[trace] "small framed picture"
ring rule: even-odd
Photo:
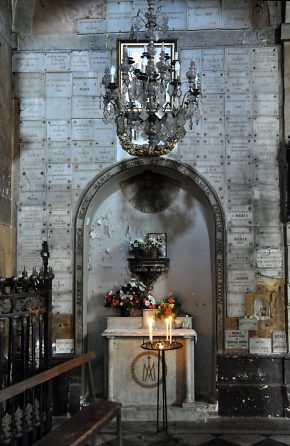
[[[167,258],[167,234],[165,233],[148,233],[147,236],[147,240],[150,241],[156,241],[157,246],[158,244],[159,257]]]

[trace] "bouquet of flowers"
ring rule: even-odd
[[[143,308],[146,309],[155,309],[156,307],[156,303],[155,299],[151,293],[149,292],[147,296],[143,298]]]
[[[122,286],[121,289],[108,291],[105,295],[105,306],[110,307],[121,308],[121,307],[141,309],[146,308],[155,308],[155,300],[153,296],[149,293],[147,287],[143,282],[133,279],[131,279],[128,283]]]
[[[179,310],[181,306],[181,304],[177,302],[177,298],[175,297],[171,294],[169,294],[166,298],[161,301],[158,306],[155,313],[155,316],[160,319],[163,317],[173,316],[171,317],[175,318],[176,314]]]

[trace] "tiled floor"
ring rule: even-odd
[[[139,421],[122,423],[123,433],[123,446],[164,446],[168,445],[195,446],[290,446],[290,420],[283,419],[227,418],[218,418],[202,423],[187,422],[171,423],[168,426],[168,437],[164,432],[156,433],[156,424],[150,422],[142,423]],[[116,446],[116,436],[112,434],[113,426],[110,426],[109,431],[98,436],[96,445],[101,446]]]

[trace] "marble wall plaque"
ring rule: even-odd
[[[225,142],[223,138],[220,139],[216,138],[207,137],[202,139],[201,144],[200,157],[204,159],[207,158],[211,160],[213,160],[221,158],[221,159],[225,157]]]
[[[102,98],[95,96],[72,96],[72,118],[102,118],[103,116],[102,102]]]
[[[46,73],[46,97],[70,97],[72,94],[72,73]]]
[[[72,243],[72,234],[70,228],[49,228],[48,233],[48,241],[50,249],[71,249],[73,248]]]
[[[223,117],[220,117],[210,116],[202,119],[202,135],[206,138],[219,138],[219,139],[224,136],[224,122]]]
[[[19,141],[22,142],[35,142],[39,141],[40,143],[46,139],[46,122],[44,121],[28,121],[24,120],[26,121],[20,121],[19,126]]]
[[[239,319],[239,328],[240,330],[257,331],[258,329],[258,320],[255,318],[243,318]]]
[[[215,115],[220,116],[224,114],[224,95],[218,94],[206,94],[202,96],[201,104],[202,102],[202,111],[204,116]]]
[[[226,170],[226,175],[228,183],[233,184],[238,184],[245,185],[245,188],[246,186],[251,184],[252,180],[252,165],[250,161],[243,161],[245,160],[237,161],[232,159],[227,161]]]
[[[42,164],[39,165],[33,164],[24,166],[23,170],[21,170],[20,183],[20,191],[43,191],[45,188],[46,177],[45,172],[45,166]]]
[[[221,11],[220,4],[219,0],[198,0],[200,1],[188,2],[188,30],[220,28],[221,26]]]
[[[27,191],[29,192],[24,191],[20,191],[19,196],[18,202],[18,206],[22,207],[23,206],[45,206],[46,202],[46,195],[44,191]]]
[[[71,250],[63,250],[58,249],[54,250],[50,250],[50,264],[53,265],[53,270],[63,272],[68,271],[72,271],[73,256]]]
[[[52,120],[61,119],[67,119],[65,120],[71,119],[71,99],[70,97],[64,98],[56,98],[48,97],[46,100],[46,115],[47,119],[54,119]]]
[[[186,2],[181,2],[172,0],[174,1],[162,4],[161,12],[168,17],[168,25],[170,30],[183,30],[187,29],[187,6]],[[144,6],[142,7],[143,11],[144,11]]]
[[[268,72],[272,70],[278,70],[278,46],[277,48],[273,48],[269,47],[270,48],[253,48],[251,58],[252,70],[259,71]]]
[[[258,203],[254,203],[253,207],[254,217],[254,225],[263,226],[267,225],[272,226],[274,226],[279,225],[280,221],[280,212],[279,203],[276,204],[272,202],[270,206],[267,202],[265,202],[259,201]]]
[[[253,213],[252,208],[251,206],[239,205],[234,205],[232,206],[228,206],[227,218],[230,225],[247,225],[252,224],[253,220]]]
[[[250,70],[251,64],[251,56],[250,49],[248,48],[225,48],[225,67],[226,71],[237,71],[241,72],[241,74],[249,70]]]
[[[270,116],[277,115],[278,117],[279,111],[279,102],[278,95],[272,94],[261,93],[259,94],[255,94],[252,96],[253,102],[253,114],[256,115],[263,115]]]
[[[47,218],[47,223],[48,227],[57,228],[66,228],[71,226],[71,210],[67,209],[52,209],[48,211]]]
[[[47,184],[50,190],[59,190],[60,187],[64,189],[71,187],[72,181],[72,174],[63,175],[59,173],[53,174],[51,174],[48,170],[47,179]]]
[[[106,33],[106,21],[103,19],[77,19],[76,22],[76,33],[79,34],[91,34],[102,33]]]
[[[64,354],[69,354],[74,352],[74,339],[56,339],[55,342],[55,354],[60,354],[60,353]]]
[[[55,276],[55,277],[52,283],[52,289],[54,293],[59,293],[72,292],[72,276],[71,272],[67,272],[63,273],[62,272],[58,272]]]
[[[244,94],[227,94],[225,98],[225,114],[228,115],[250,115],[252,111],[252,100],[250,95]]]
[[[50,163],[58,163],[63,164],[70,163],[72,160],[72,152],[71,148],[70,143],[63,142],[57,141],[52,142],[48,143],[47,154],[47,161]]]
[[[249,249],[238,249],[232,248],[234,249],[229,249],[227,255],[227,261],[228,269],[237,270],[245,270],[249,268],[254,266],[254,255],[253,250]]]
[[[113,147],[109,147],[103,148],[99,147],[97,152],[96,153],[95,162],[102,163],[104,163],[115,162],[117,158],[117,153],[116,148],[114,145]]]
[[[102,79],[106,66],[111,67],[112,63],[112,59],[111,52],[110,50],[98,51],[96,51],[92,50],[91,52],[90,50],[90,55],[91,71],[96,71],[101,74],[100,75],[100,80]]]
[[[263,226],[265,227],[259,227],[255,228],[255,245],[258,247],[281,246],[283,241],[282,232],[282,228],[278,227],[267,227]]]
[[[225,124],[226,136],[229,138],[247,138],[251,137],[252,133],[252,119],[245,115],[243,115],[238,117],[236,116],[230,116],[226,117]]]
[[[253,93],[269,93],[278,94],[279,87],[278,76],[278,72],[274,71],[275,72],[263,71],[254,71],[251,73],[252,81],[252,89]]]
[[[71,122],[68,120],[49,120],[51,121],[47,121],[47,139],[50,141],[67,141],[71,139]]]
[[[50,175],[55,176],[55,175],[59,176],[63,176],[72,175],[72,165],[70,164],[65,164],[51,163],[53,164],[48,164],[47,169],[47,174]]]
[[[180,158],[184,160],[194,160],[197,158],[202,157],[201,152],[201,140],[198,138],[194,138],[190,136],[185,135],[178,145],[179,155],[180,153]]]
[[[89,77],[90,73],[87,73],[87,76],[83,74],[84,75],[78,75],[80,76],[74,75],[73,80],[73,95],[78,96],[92,96],[99,95],[99,80],[95,73],[93,74]]]
[[[224,165],[222,164],[216,164],[214,165],[204,161],[198,161],[196,164],[196,168],[213,186],[216,190],[223,190],[224,188]]]
[[[272,334],[273,348],[273,353],[286,353],[287,351],[287,343],[286,332],[284,331],[278,331],[274,330]]]
[[[282,260],[283,253],[282,248],[265,248],[263,249],[257,249],[256,252],[256,258],[257,268],[262,268],[260,269],[269,268],[273,268],[281,270],[283,265],[283,258]]]
[[[37,229],[41,230],[44,228],[44,224],[46,219],[46,209],[42,206],[26,206],[18,210],[17,217],[17,227],[21,230],[33,232],[38,230]]]
[[[127,1],[123,1],[118,4],[118,9],[115,3],[107,3],[106,7],[107,17],[107,33],[120,32],[129,32],[131,28],[132,24],[132,16],[133,14],[132,3]]]
[[[218,71],[223,72],[224,70],[224,49],[220,48],[215,48],[217,49],[203,49],[202,52],[202,71]]]
[[[252,199],[252,188],[251,186],[244,188],[244,186],[239,184],[229,184],[227,188],[227,200],[228,204],[247,205],[251,205],[253,200]]]
[[[115,140],[116,136],[115,129],[114,127],[109,125],[105,125],[102,119],[97,119],[95,120],[96,132],[96,142],[100,147],[115,146],[116,142]]]
[[[271,338],[250,338],[249,341],[249,350],[250,354],[270,354],[272,351],[272,342]]]
[[[30,52],[21,51],[13,54],[12,57],[12,71],[15,72],[34,72],[32,73],[41,72],[44,70],[44,54],[40,52],[34,52],[36,51]]]
[[[191,60],[193,59],[195,63],[195,65],[199,73],[201,72],[202,63],[201,60],[201,50],[197,49],[192,49],[188,50],[182,49],[179,52],[179,57],[183,68],[181,71],[181,76],[182,80],[186,80],[186,72],[188,68],[190,65]]]
[[[95,119],[73,119],[72,122],[72,139],[78,141],[78,140],[83,141],[87,141],[96,139],[95,138]]]
[[[75,171],[73,178],[73,189],[85,189],[85,188],[89,183],[89,182],[93,180],[96,176],[102,169],[102,165],[99,165],[96,163],[93,164],[96,165],[96,170],[91,170],[83,171],[77,172],[79,171]]]
[[[24,143],[20,144],[20,163],[23,168],[26,165],[36,164],[44,166],[45,163],[47,159],[47,157],[46,147],[45,143]]]
[[[39,249],[35,250],[32,250],[18,251],[17,256],[17,274],[20,275],[24,269],[30,273],[33,269],[34,268],[39,265]]]
[[[49,52],[45,54],[45,69],[48,73],[49,71],[54,72],[66,72],[70,70],[71,60],[71,55],[70,53],[58,52],[53,52],[49,53]]]
[[[273,162],[277,157],[279,146],[279,142],[277,139],[269,140],[265,139],[259,140],[254,139],[253,142],[253,154],[254,160],[261,161],[268,161]]]
[[[227,93],[231,93],[231,98],[233,101],[233,95],[243,93],[248,93],[249,95],[251,88],[251,80],[250,71],[241,72],[237,71],[227,71],[225,74],[225,90]]]
[[[272,202],[278,203],[280,198],[280,192],[278,184],[279,183],[275,180],[271,181],[273,182],[269,181],[269,184],[258,184],[258,185],[254,187],[253,191],[254,195],[253,195],[255,200],[259,201],[263,201]]]
[[[69,188],[65,190],[60,188],[60,190],[52,190],[48,189],[46,194],[46,198],[47,206],[58,209],[59,208],[70,208],[72,200],[72,192]],[[69,184],[72,180],[70,177],[69,182]],[[67,185],[66,183],[65,186]]]
[[[278,182],[279,178],[278,166],[276,162],[274,160],[274,163],[268,162],[263,162],[255,164],[254,177],[256,182],[259,183],[259,182],[263,184],[274,184]]]
[[[255,271],[251,270],[229,270],[227,274],[228,282],[228,290],[232,292],[239,292],[254,291],[255,289]]]
[[[227,296],[227,317],[243,317],[245,314],[245,298],[243,293],[228,293]]]
[[[42,73],[14,73],[14,97],[19,98],[40,98],[45,96],[45,75]]]
[[[239,161],[242,160],[247,160],[251,158],[252,150],[252,143],[251,139],[247,138],[232,138],[226,140],[226,155],[228,159],[233,160]]]
[[[249,0],[239,0],[234,2],[234,3],[230,0],[222,0],[222,12],[221,16],[222,28],[229,29],[239,29],[248,28],[251,26],[250,15],[250,9]]]
[[[225,346],[226,350],[248,350],[248,332],[245,330],[225,330]]]
[[[203,91],[205,94],[214,93],[224,93],[225,89],[224,74],[224,72],[207,71],[202,73],[201,80]]]
[[[72,51],[71,56],[71,67],[70,67],[72,72],[79,71],[90,71],[90,55],[89,51]]]
[[[249,248],[253,247],[254,243],[254,233],[253,228],[245,227],[233,227],[228,229],[228,245],[233,247],[244,248]]]
[[[20,120],[44,120],[46,116],[45,111],[45,102],[44,98],[22,98],[20,101]]]

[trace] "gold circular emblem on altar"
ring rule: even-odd
[[[140,386],[144,388],[155,388],[158,384],[158,354],[154,352],[142,352],[136,356],[132,362],[131,367],[131,375],[134,381]],[[160,363],[160,369],[159,384],[162,380],[162,374],[161,372],[162,368]],[[165,374],[167,371],[167,367],[165,367]]]

